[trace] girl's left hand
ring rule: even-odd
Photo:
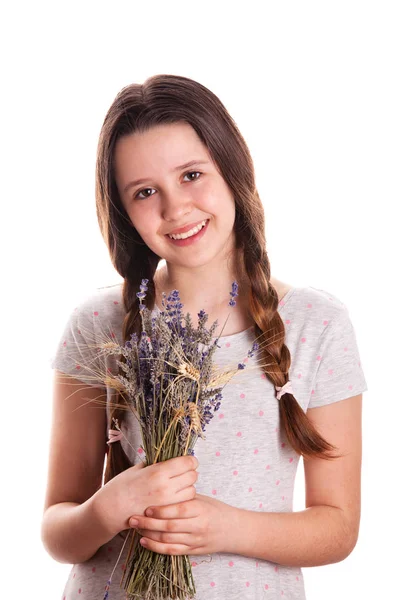
[[[154,552],[171,555],[195,555],[210,554],[218,552],[232,552],[231,541],[235,526],[238,509],[213,498],[200,494],[196,494],[195,498],[185,502],[170,505],[149,507],[144,513],[147,515],[150,508],[154,513],[150,516],[132,516],[129,523],[145,538],[145,547]],[[132,525],[131,519],[136,519],[139,523]]]

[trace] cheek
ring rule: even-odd
[[[234,218],[235,209],[235,205],[232,193],[227,187],[224,182],[217,184],[210,182],[211,183],[199,189],[194,197],[195,201],[198,201],[204,211],[217,216],[224,214],[225,218],[229,216]]]
[[[156,222],[156,218],[154,214],[149,215],[144,206],[140,211],[131,211],[128,213],[131,221],[133,225],[143,239],[144,239],[154,234],[155,229],[157,226]]]

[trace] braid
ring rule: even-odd
[[[279,301],[276,290],[270,283],[270,267],[266,250],[256,241],[252,244],[245,244],[243,252],[244,266],[250,281],[249,302],[250,313],[255,322],[255,334],[259,337],[265,374],[274,386],[283,386],[288,380],[287,374],[290,368],[291,360],[290,352],[284,342],[285,334],[284,324],[277,309]],[[338,458],[331,452],[337,448],[324,439],[318,432],[300,405],[291,393],[285,393],[279,401],[279,409],[280,421],[283,425],[288,440],[297,453],[307,457],[317,456],[325,459]]]
[[[146,269],[142,265],[142,269],[135,268],[128,268],[128,275],[124,280],[122,294],[124,305],[126,312],[122,327],[122,337],[124,343],[130,339],[132,334],[135,333],[140,337],[142,326],[139,308],[139,303],[136,293],[139,289],[141,280],[145,278],[149,280],[148,287],[146,294],[146,305],[151,311],[154,307],[155,303],[155,293],[154,276],[159,260],[157,256],[157,260],[148,260]],[[104,483],[106,483],[119,473],[132,466],[132,465],[120,443],[109,445],[107,455],[107,463],[104,478]],[[121,394],[117,393],[116,406],[112,408],[110,416],[110,422],[113,423],[113,419],[117,419],[119,424],[123,422],[126,411],[126,402]],[[123,363],[126,359],[121,355],[118,359]],[[121,376],[124,374],[120,366],[118,372]]]

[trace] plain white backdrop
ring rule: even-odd
[[[255,165],[258,189],[265,207],[267,247],[274,276],[295,286],[311,285],[331,292],[348,306],[355,329],[368,390],[364,395],[363,434],[362,517],[358,543],[352,554],[340,564],[304,569],[307,600],[397,598],[399,518],[396,480],[399,473],[399,394],[397,380],[399,326],[398,285],[399,234],[396,213],[400,199],[399,38],[400,22],[397,1],[275,2],[122,2],[20,2],[1,9],[2,90],[1,94],[2,286],[2,502],[1,507],[2,597],[36,597],[45,600],[60,598],[70,566],[55,562],[41,546],[40,527],[46,482],[51,412],[52,372],[48,364],[70,311],[92,288],[121,281],[111,264],[96,222],[94,194],[94,171],[97,140],[106,111],[121,87],[161,72],[194,78],[217,94],[235,119],[249,146]],[[295,511],[304,509],[303,465],[301,460],[296,478]]]

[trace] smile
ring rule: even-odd
[[[167,234],[166,237],[175,245],[181,246],[185,246],[195,242],[199,239],[203,237],[208,227],[209,219],[206,219],[193,228],[189,231],[181,234]]]
[[[185,239],[194,235],[200,231],[206,224],[208,220],[204,220],[195,227],[188,231],[184,233],[178,234],[168,234],[170,238],[175,239],[173,240],[181,239]]]

